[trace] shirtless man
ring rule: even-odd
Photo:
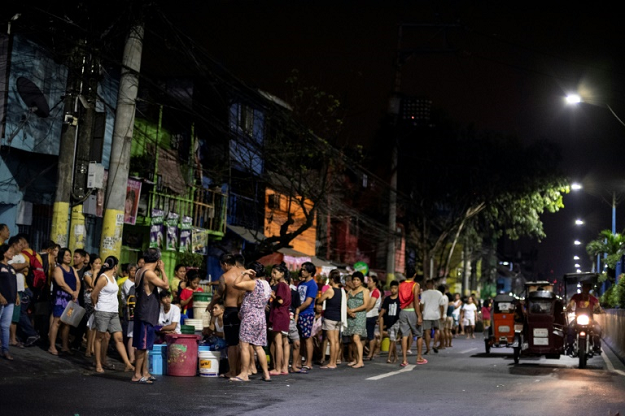
[[[155,335],[154,327],[158,322],[160,307],[159,296],[154,293],[157,289],[168,290],[169,284],[165,271],[165,266],[161,258],[160,250],[151,248],[144,253],[145,266],[137,272],[135,279],[136,300],[133,336],[133,345],[136,349],[135,360],[135,373],[130,381],[142,384],[152,384],[154,379],[148,372],[147,350],[151,350],[153,346]],[[160,272],[160,278],[156,272]]]
[[[229,372],[223,375],[225,378],[235,377],[238,373],[237,368],[239,364],[239,332],[240,326],[239,311],[244,293],[245,292],[234,288],[234,283],[237,277],[245,270],[243,266],[238,264],[234,255],[225,252],[220,258],[220,264],[224,274],[220,277],[217,292],[207,308],[207,311],[212,311],[213,305],[222,300],[224,305],[225,310],[223,315],[224,335],[228,349]]]

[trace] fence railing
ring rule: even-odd
[[[625,309],[608,309],[605,314],[594,314],[593,318],[602,326],[602,335],[605,341],[619,356],[621,360],[625,360]]]

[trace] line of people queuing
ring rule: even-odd
[[[254,262],[245,269],[242,255],[224,254],[220,260],[223,271],[216,294],[207,309],[211,314],[209,327],[205,329],[206,337],[227,351],[228,370],[223,376],[235,381],[247,381],[256,371],[255,356],[263,372],[263,380],[270,381],[272,376],[312,371],[314,356],[323,370],[334,370],[343,360],[354,369],[361,368],[379,352],[382,339],[389,337],[388,364],[398,361],[396,343],[401,343],[402,366],[408,365],[407,354],[415,338],[417,342],[416,364],[427,364],[425,355],[452,346],[452,338],[458,333],[472,337],[478,312],[474,296],[462,302],[459,295],[452,297],[443,285],[434,290],[433,281],[427,281],[424,291],[416,281],[416,270],[408,268],[406,281],[391,282],[389,295],[384,298],[376,276],[364,276],[359,271],[345,277],[338,269],[330,272],[326,285],[315,281],[316,266],[304,262],[298,275],[293,277],[284,264],[274,265],[268,277],[263,265]],[[170,283],[158,250],[149,249],[137,264],[130,264],[122,269],[114,256],[104,259],[79,249],[72,252],[49,241],[45,250],[39,254],[30,249],[25,234],[10,238],[5,227],[0,226],[0,237],[9,244],[0,245],[0,324],[2,332],[2,356],[10,360],[9,346],[25,347],[36,344],[43,336],[49,340],[48,352],[53,355],[72,354],[84,344],[85,356],[94,358],[95,371],[100,372],[112,367],[106,363],[108,347],[111,337],[127,371],[135,371],[131,381],[150,384],[156,379],[147,371],[147,351],[168,333],[179,333],[182,319],[193,316],[193,292],[202,291],[199,272],[177,264]],[[86,308],[86,315],[79,326],[71,329],[59,320],[64,309],[72,299]],[[36,287],[31,268],[41,269],[46,277],[44,287]],[[33,311],[34,325],[27,310],[37,304],[44,313]],[[267,365],[265,346],[269,346],[271,369]],[[61,349],[57,349],[56,340],[60,333]]]
[[[330,271],[326,285],[315,280],[316,267],[311,263],[304,263],[296,276],[292,276],[285,264],[274,265],[269,275],[263,265],[256,262],[244,267],[244,261],[241,255],[225,254],[219,259],[224,272],[219,281],[219,287],[207,309],[212,313],[210,332],[222,336],[227,347],[228,369],[222,376],[236,382],[246,382],[257,370],[256,358],[264,381],[270,381],[271,377],[311,371],[315,357],[320,369],[333,370],[344,361],[353,369],[364,368],[366,360],[373,360],[380,348],[380,341],[386,337],[390,340],[388,364],[398,360],[396,344],[400,341],[402,355],[401,366],[408,366],[407,355],[413,340],[417,341],[416,365],[427,364],[425,355],[452,346],[452,339],[463,318],[467,331],[474,327],[476,314],[473,297],[465,303],[448,293],[446,286],[440,286],[435,290],[433,280],[427,280],[425,290],[421,289],[415,269],[408,267],[406,281],[390,283],[390,294],[384,298],[376,276],[365,277],[360,271],[344,277],[339,270]],[[271,356],[268,366],[267,353]]]

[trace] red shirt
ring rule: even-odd
[[[193,296],[194,291],[186,286],[181,293],[180,296],[180,300],[186,300],[193,297]],[[188,306],[184,307],[182,313],[186,313],[187,310],[193,308],[193,300],[192,300],[186,305]],[[199,292],[203,292],[203,289],[199,286],[197,290]]]
[[[599,300],[595,297],[589,294],[587,299],[584,299],[584,293],[579,293],[572,296],[571,301],[575,301],[576,306],[576,310],[583,309],[588,309],[591,313],[599,302]]]
[[[417,283],[413,281],[411,282],[405,281],[400,283],[399,287],[399,291],[400,309],[414,308],[414,288]]]

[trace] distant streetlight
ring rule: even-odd
[[[583,188],[581,184],[577,183],[572,183],[571,185],[571,189],[575,191],[580,190]]]
[[[577,240],[575,240],[574,243],[574,245],[580,245],[582,244],[581,241]]]
[[[576,225],[583,225],[584,223],[584,221],[579,219],[576,219],[575,222]]]
[[[579,268],[582,266],[579,264],[575,264],[574,267]]]
[[[576,257],[575,255],[573,259],[576,260],[580,260],[580,257],[576,255]]]

